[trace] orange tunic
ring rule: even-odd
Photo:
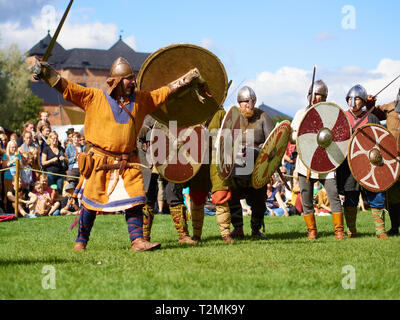
[[[136,149],[136,139],[146,115],[152,112],[159,106],[165,103],[171,90],[166,86],[150,92],[139,91],[134,93],[124,104],[134,117],[134,122],[124,110],[118,106],[117,102],[104,91],[96,88],[87,88],[68,81],[68,85],[63,94],[64,99],[82,108],[85,112],[84,132],[85,138],[88,142],[106,151],[119,154],[130,154],[129,163],[140,163],[137,153],[133,153]],[[125,210],[137,205],[144,204],[146,199],[141,170],[139,166],[126,169],[120,176],[118,170],[98,171],[94,170],[88,180],[82,177],[75,192],[79,194],[85,207],[90,210],[110,212]],[[103,164],[105,155],[93,149],[94,168]],[[113,157],[107,156],[107,164],[113,164],[118,162]]]

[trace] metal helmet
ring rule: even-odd
[[[134,76],[134,73],[131,66],[127,60],[122,57],[118,57],[114,62],[110,70],[110,74],[109,77],[114,78],[128,78]]]
[[[346,96],[346,101],[351,100],[350,105],[348,106],[353,107],[355,106],[355,100],[357,97],[362,99],[366,104],[367,100],[367,96],[368,97],[366,89],[362,86],[358,84],[357,84],[350,89]]]
[[[326,84],[321,79],[314,82],[313,93],[313,95],[318,94],[319,94],[323,97],[322,100],[324,103],[327,99],[328,93],[328,88]],[[308,99],[309,99],[311,94],[312,86],[310,86],[308,93]],[[311,99],[311,100],[312,101],[314,99]],[[313,98],[315,97],[311,97]]]
[[[121,81],[123,79],[133,77],[134,75],[133,69],[128,61],[122,57],[118,57],[113,63],[110,70],[109,78],[107,79],[107,83],[109,86],[107,92],[110,96],[112,92],[115,88],[116,88]]]
[[[247,86],[244,86],[239,90],[237,98],[238,103],[240,104],[240,102],[249,101],[249,108],[253,109],[255,106],[257,99],[256,95],[253,89]]]

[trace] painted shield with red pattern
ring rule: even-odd
[[[286,151],[292,130],[289,121],[285,120],[285,121],[278,123],[265,142],[257,158],[252,175],[252,185],[254,189],[259,189],[266,185],[275,171],[278,169],[281,164],[282,159]]]
[[[234,167],[234,163],[236,152],[237,144],[237,140],[240,134],[241,113],[238,107],[232,106],[226,114],[223,120],[220,128],[217,135],[216,140],[216,161],[218,169],[219,176],[223,179],[228,179],[231,175]]]
[[[206,159],[208,152],[208,130],[202,125],[185,128],[179,128],[175,126],[169,126],[156,122],[152,130],[151,135],[150,150],[151,162],[156,168],[160,175],[167,180],[174,183],[183,183],[188,181],[195,176]]]
[[[348,152],[348,161],[350,169],[354,177],[361,186],[370,191],[375,192],[382,192],[388,189],[399,179],[400,171],[400,157],[398,156],[396,140],[392,134],[383,126],[375,124],[367,124],[356,130],[351,139]]]
[[[352,133],[349,121],[345,113],[338,105],[328,102],[322,102],[310,108],[303,118],[300,124],[297,135],[297,147],[299,156],[306,167],[312,171],[319,173],[327,173],[336,170],[343,162],[346,159],[348,146]]]

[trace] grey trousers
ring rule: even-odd
[[[336,178],[330,179],[314,179],[310,178],[308,182],[306,177],[300,174],[299,175],[299,183],[300,187],[303,206],[304,216],[309,214],[314,213],[313,197],[314,187],[315,182],[318,181],[325,187],[332,212],[343,212],[342,204],[339,197],[337,185]]]

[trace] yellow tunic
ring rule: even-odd
[[[87,88],[68,81],[68,85],[63,94],[64,99],[82,108],[85,112],[84,132],[85,138],[89,143],[106,151],[119,154],[130,154],[129,163],[140,163],[136,150],[136,139],[146,115],[152,112],[159,106],[165,103],[171,90],[166,86],[150,92],[139,91],[134,93],[124,104],[134,117],[134,122],[123,109],[119,107],[117,102],[104,91],[96,88]],[[75,192],[79,194],[85,207],[90,210],[110,212],[125,210],[137,205],[144,204],[146,199],[141,170],[139,166],[125,169],[120,177],[118,170],[98,171],[94,170],[88,180],[82,177]],[[104,164],[105,155],[93,149],[94,168]],[[115,158],[107,156],[107,164],[117,163]]]

